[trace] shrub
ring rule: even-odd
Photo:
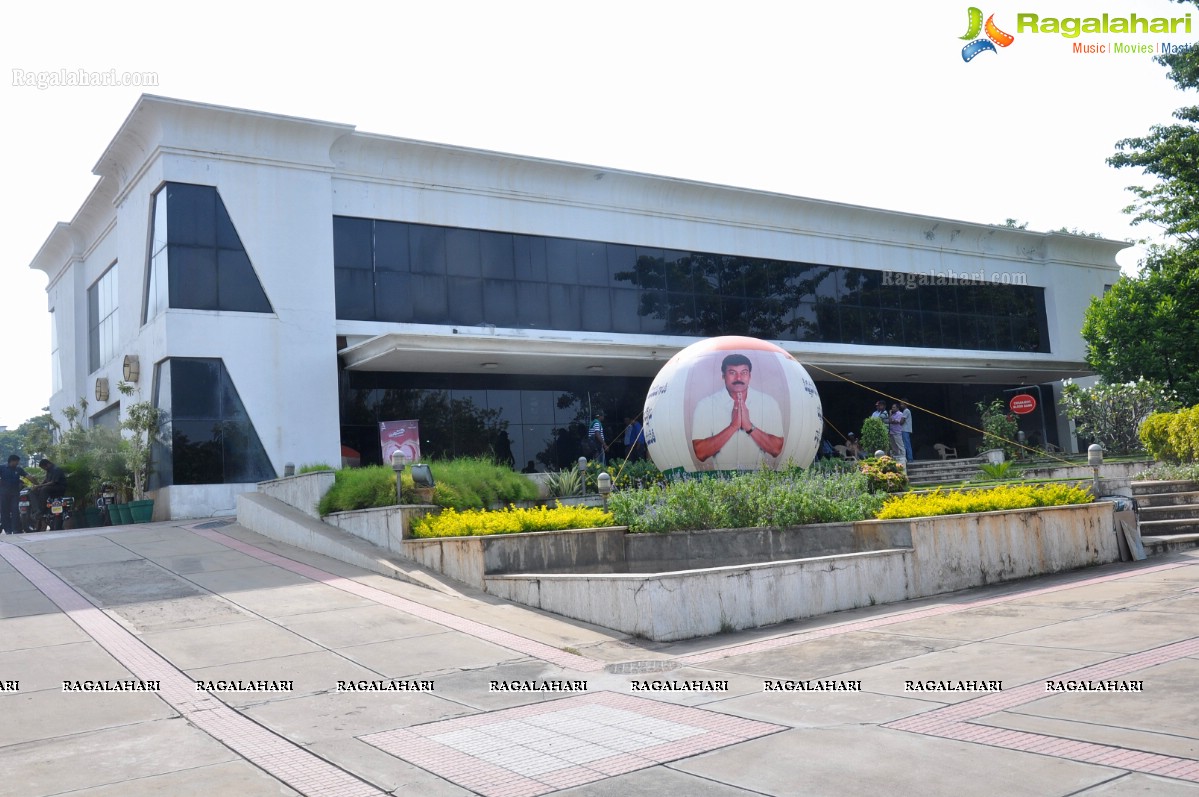
[[[297,469],[297,474],[305,474],[314,472],[333,471],[335,468],[323,463],[311,463],[302,465]]]
[[[633,532],[664,532],[677,530],[760,527],[784,527],[816,523],[860,520],[872,517],[883,497],[870,493],[865,475],[859,472],[823,474],[790,469],[783,471],[765,470],[731,476],[694,477],[613,494],[608,503],[618,525],[626,525]]]
[[[417,538],[472,536],[581,528],[607,527],[613,525],[613,515],[597,507],[563,506],[548,508],[543,506],[531,509],[511,507],[501,510],[473,510],[459,511],[449,508],[437,514],[427,515],[412,521],[412,535]]]
[[[937,490],[927,493],[913,493],[890,497],[877,514],[879,519],[897,519],[1004,510],[1089,503],[1093,500],[1090,492],[1083,487],[1060,484],[1002,486],[980,490]]]
[[[389,467],[377,465],[359,468],[346,468],[336,471],[334,484],[321,499],[318,505],[318,511],[322,516],[335,512],[396,505],[395,472]]]
[[[899,492],[905,490],[908,485],[908,478],[906,473],[897,461],[888,455],[881,457],[873,457],[862,460],[858,463],[859,470],[867,477],[868,486],[871,491],[881,490],[885,492]]]
[[[480,457],[463,457],[455,459],[431,462],[430,469],[437,487],[433,494],[433,501],[441,506],[459,509],[483,509],[494,505],[538,499],[538,486],[524,475],[513,471],[508,467]],[[405,491],[406,502],[411,493]]]
[[[879,418],[869,417],[863,423],[860,438],[860,444],[864,453],[871,457],[876,450],[889,451],[890,441],[887,424]]]
[[[1179,458],[1177,453],[1169,443],[1169,427],[1174,413],[1156,412],[1149,415],[1141,424],[1138,431],[1138,436],[1151,456],[1158,460],[1169,462],[1178,462]]]
[[[589,461],[587,467],[587,485],[590,492],[597,492],[597,477],[600,472],[607,472],[612,480],[612,490],[616,491],[665,483],[667,479],[649,458],[631,461],[619,458],[609,459],[607,465],[601,466],[597,460]]]
[[[579,471],[573,468],[547,472],[546,483],[548,494],[552,497],[561,497],[576,496],[582,494],[582,477]]]
[[[981,471],[988,479],[995,480],[1001,480],[1009,478],[1009,473],[1014,466],[1013,460],[1005,460],[1004,462],[998,463],[983,463],[979,466]]]
[[[976,406],[981,416],[984,435],[983,450],[1002,449],[1009,458],[1016,456],[1021,449],[1015,441],[1018,433],[1018,423],[1014,415],[1009,412],[1003,400],[998,398],[989,402],[978,402]]]
[[[1172,413],[1168,428],[1168,442],[1180,462],[1187,463],[1194,462],[1199,459],[1199,405]]]
[[[1107,454],[1132,454],[1142,450],[1142,441],[1138,437],[1138,429],[1144,419],[1156,410],[1169,410],[1177,406],[1170,393],[1157,384],[1142,379],[1124,384],[1110,384],[1102,382],[1090,388],[1082,388],[1069,381],[1062,388],[1062,404],[1065,414],[1075,422],[1078,433],[1101,444]]]
[[[1160,462],[1133,476],[1132,480],[1170,480],[1199,481],[1199,463],[1180,464]]]

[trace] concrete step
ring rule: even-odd
[[[1140,520],[1139,527],[1143,536],[1163,536],[1199,534],[1199,518],[1185,518],[1187,519]]]
[[[1150,508],[1164,508],[1188,505],[1199,505],[1199,491],[1189,491],[1187,492],[1176,492],[1145,494],[1134,494],[1139,507],[1143,509]]]
[[[1199,482],[1184,480],[1172,480],[1170,481],[1135,481],[1131,482],[1134,496],[1180,492],[1192,492],[1199,491]]]
[[[1190,534],[1181,534],[1142,536],[1143,545],[1148,556],[1155,556],[1175,552],[1191,550],[1199,547],[1199,532]]]
[[[1192,520],[1199,519],[1199,504],[1174,504],[1155,506],[1146,506],[1140,503],[1141,499],[1138,499],[1139,515],[1141,522],[1164,520]]]

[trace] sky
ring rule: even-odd
[[[340,2],[335,4],[90,2],[10,3],[0,41],[0,126],[9,190],[0,253],[0,316],[9,335],[0,355],[0,425],[13,429],[49,403],[50,341],[45,274],[27,267],[57,222],[70,220],[98,180],[91,170],[142,93],[354,125],[360,131],[520,154],[995,225],[1013,217],[1034,230],[1074,229],[1118,240],[1154,238],[1155,229],[1129,225],[1127,185],[1145,182],[1139,173],[1105,165],[1117,142],[1171,122],[1173,110],[1198,100],[1177,90],[1149,54],[1110,51],[1112,46],[1199,42],[1199,7],[1162,0],[1006,0],[976,7],[1015,40],[964,61],[970,4],[938,0],[905,6],[873,0],[844,3],[661,1],[611,2]],[[1189,12],[1193,33],[1060,36],[1045,20],[1081,17],[1182,17]],[[63,71],[138,73],[149,86],[36,86],[37,74]],[[1123,270],[1134,274],[1143,249],[1135,246],[1118,257]],[[1018,14],[1036,14],[1038,31],[1018,30]],[[1075,44],[1107,45],[1106,53],[1075,53]]]

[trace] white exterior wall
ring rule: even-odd
[[[352,127],[143,96],[94,169],[101,179],[70,224],[58,224],[32,264],[49,274],[48,303],[56,312],[63,386],[50,400],[55,415],[84,395],[91,415],[103,409],[93,398],[95,378],[108,377],[111,404],[152,399],[155,365],[170,357],[210,357],[222,359],[277,473],[288,462],[340,462],[336,335],[350,335],[352,344],[385,333],[407,332],[447,338],[442,326],[336,320],[331,217],[341,215],[606,241],[928,275],[1020,274],[1027,285],[1044,287],[1051,352],[1022,353],[781,342],[793,354],[859,364],[899,362],[911,367],[1056,367],[1083,364],[1084,346],[1078,331],[1089,298],[1118,277],[1115,242],[994,227],[779,195],[356,133]],[[141,325],[153,194],[166,181],[216,186],[274,311],[270,314],[169,310]],[[87,289],[115,259],[119,266],[119,343],[115,358],[88,373]],[[493,335],[517,348],[523,338],[585,353],[585,346],[682,348],[695,338],[587,332],[463,329],[463,337]],[[137,394],[125,400],[116,389],[124,354],[139,355],[142,374]],[[206,487],[187,487],[189,512],[204,513]],[[228,503],[227,491],[213,487],[210,510],[219,511]]]

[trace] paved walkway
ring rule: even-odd
[[[1117,565],[683,643],[650,643],[495,600],[462,587],[438,591],[405,584],[285,546],[223,521],[194,521],[0,538],[0,795],[421,795],[688,795],[1199,795],[1199,552]]]

